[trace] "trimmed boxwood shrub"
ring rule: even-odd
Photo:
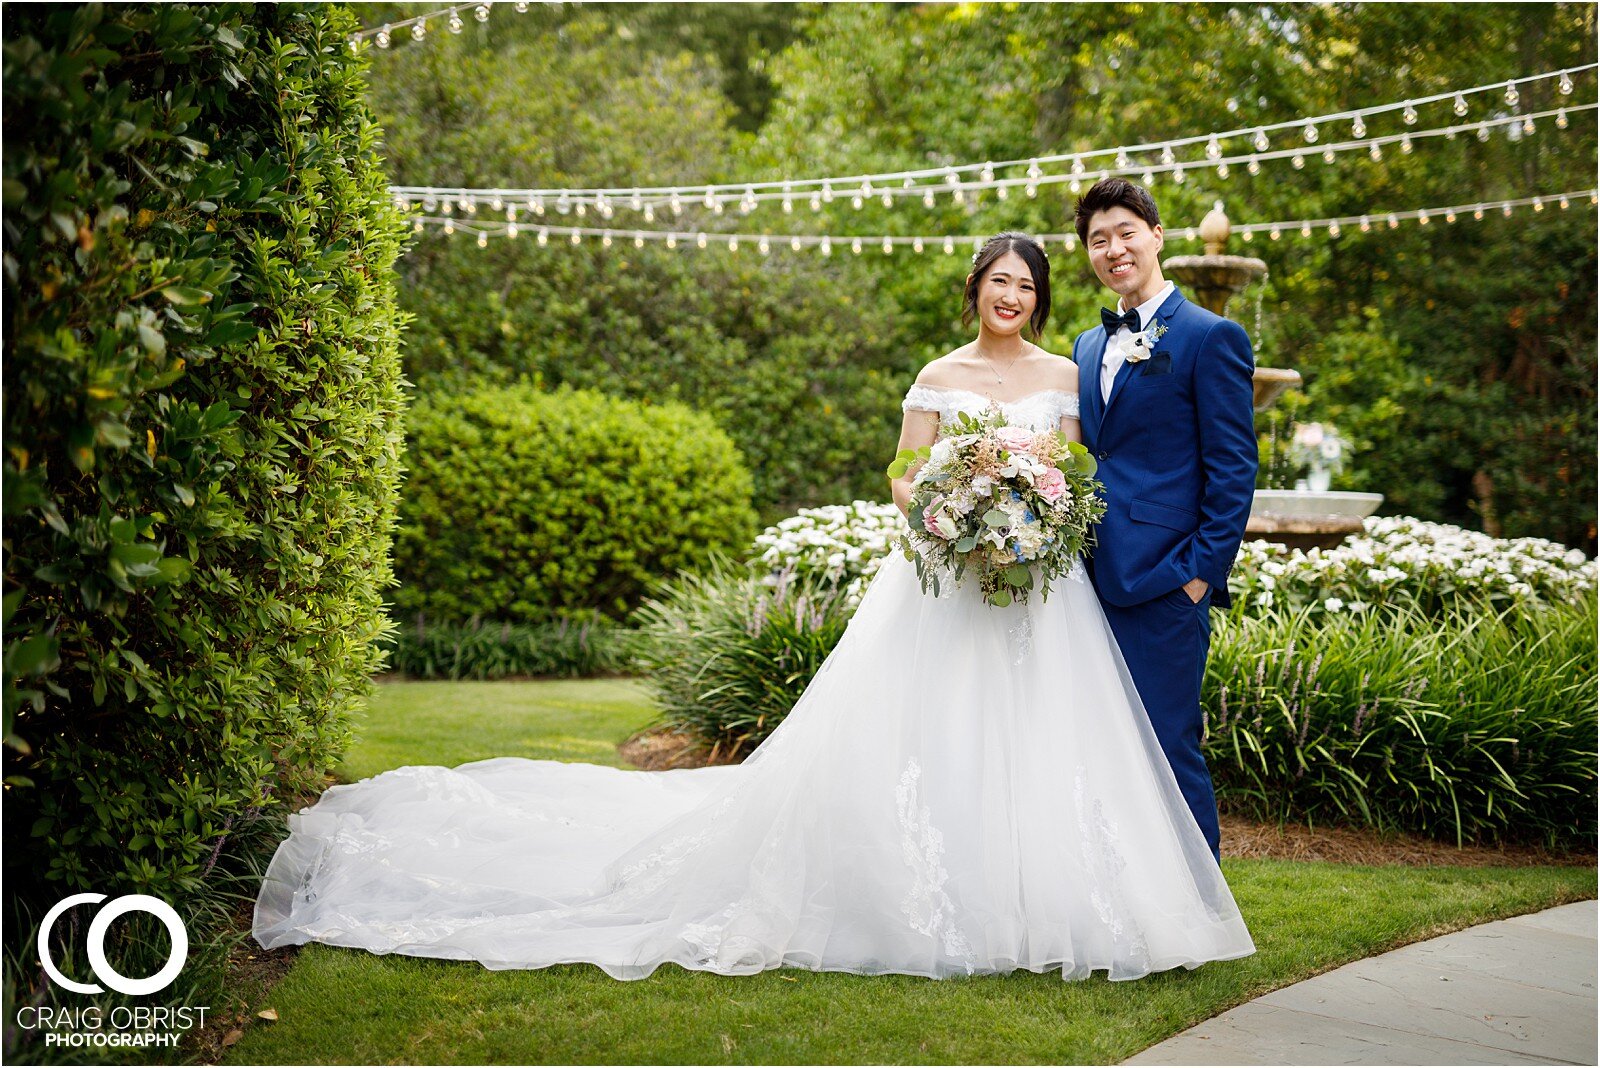
[[[742,550],[755,531],[751,480],[735,446],[711,419],[679,404],[644,405],[587,391],[542,392],[530,384],[421,398],[410,415],[407,462],[409,471],[394,559],[401,586],[394,599],[402,619],[422,614],[426,622],[481,620],[517,623],[548,622],[555,618],[626,617],[651,585],[681,570],[699,570],[709,552]]]
[[[23,6],[6,11],[4,88],[5,496],[5,827],[8,892],[143,891],[177,902],[204,887],[230,834],[310,784],[340,755],[376,667],[398,481],[402,400],[394,271],[404,225],[387,201],[360,58],[347,43],[356,18],[340,6],[135,4]]]

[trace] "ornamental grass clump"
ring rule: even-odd
[[[783,574],[770,586],[747,570],[719,558],[703,576],[685,575],[643,605],[635,615],[638,654],[636,664],[661,709],[661,723],[704,740],[717,755],[747,753],[783,721],[844,632],[853,610],[845,591],[821,579]]]
[[[1416,832],[1455,842],[1523,841],[1592,849],[1595,837],[1596,597],[1588,592],[1574,602],[1540,608],[1510,607],[1495,614],[1463,603],[1435,615],[1414,606],[1356,615],[1274,607],[1249,615],[1218,616],[1205,681],[1206,738],[1204,747],[1222,805],[1265,819],[1352,824]]]

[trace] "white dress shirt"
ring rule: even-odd
[[[1103,402],[1108,402],[1115,378],[1125,362],[1132,343],[1133,333],[1126,325],[1120,327],[1107,341],[1100,372],[1100,385]],[[1170,279],[1158,293],[1137,308],[1141,329],[1148,328],[1160,306],[1176,288]],[[1120,297],[1117,306],[1117,314],[1123,314],[1126,310]]]

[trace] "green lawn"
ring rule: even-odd
[[[256,1007],[276,1009],[278,1022],[252,1026],[227,1063],[610,1063],[1113,1062],[1258,994],[1400,944],[1488,920],[1595,896],[1595,871],[1580,868],[1402,869],[1231,859],[1223,867],[1259,948],[1253,957],[1116,984],[1098,978],[1076,984],[1034,974],[941,981],[901,976],[869,977],[787,970],[733,979],[666,966],[647,980],[619,983],[590,965],[568,965],[537,971],[492,972],[473,963],[387,957],[315,944],[303,949],[288,976]],[[363,741],[344,766],[354,778],[405,763],[453,763],[497,754],[615,761],[614,744],[652,718],[648,702],[631,683],[609,682],[386,684]]]

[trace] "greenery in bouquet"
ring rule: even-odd
[[[1103,516],[1104,502],[1097,496],[1096,463],[1086,448],[1054,429],[1038,432],[1007,424],[997,404],[978,416],[961,412],[932,446],[899,451],[887,474],[900,479],[917,463],[908,514],[909,528],[899,543],[915,564],[924,592],[940,593],[942,576],[959,585],[968,569],[975,570],[985,602],[998,607],[1025,601],[1037,578],[1047,598],[1051,579],[1066,572],[1092,540],[1091,527]]]

